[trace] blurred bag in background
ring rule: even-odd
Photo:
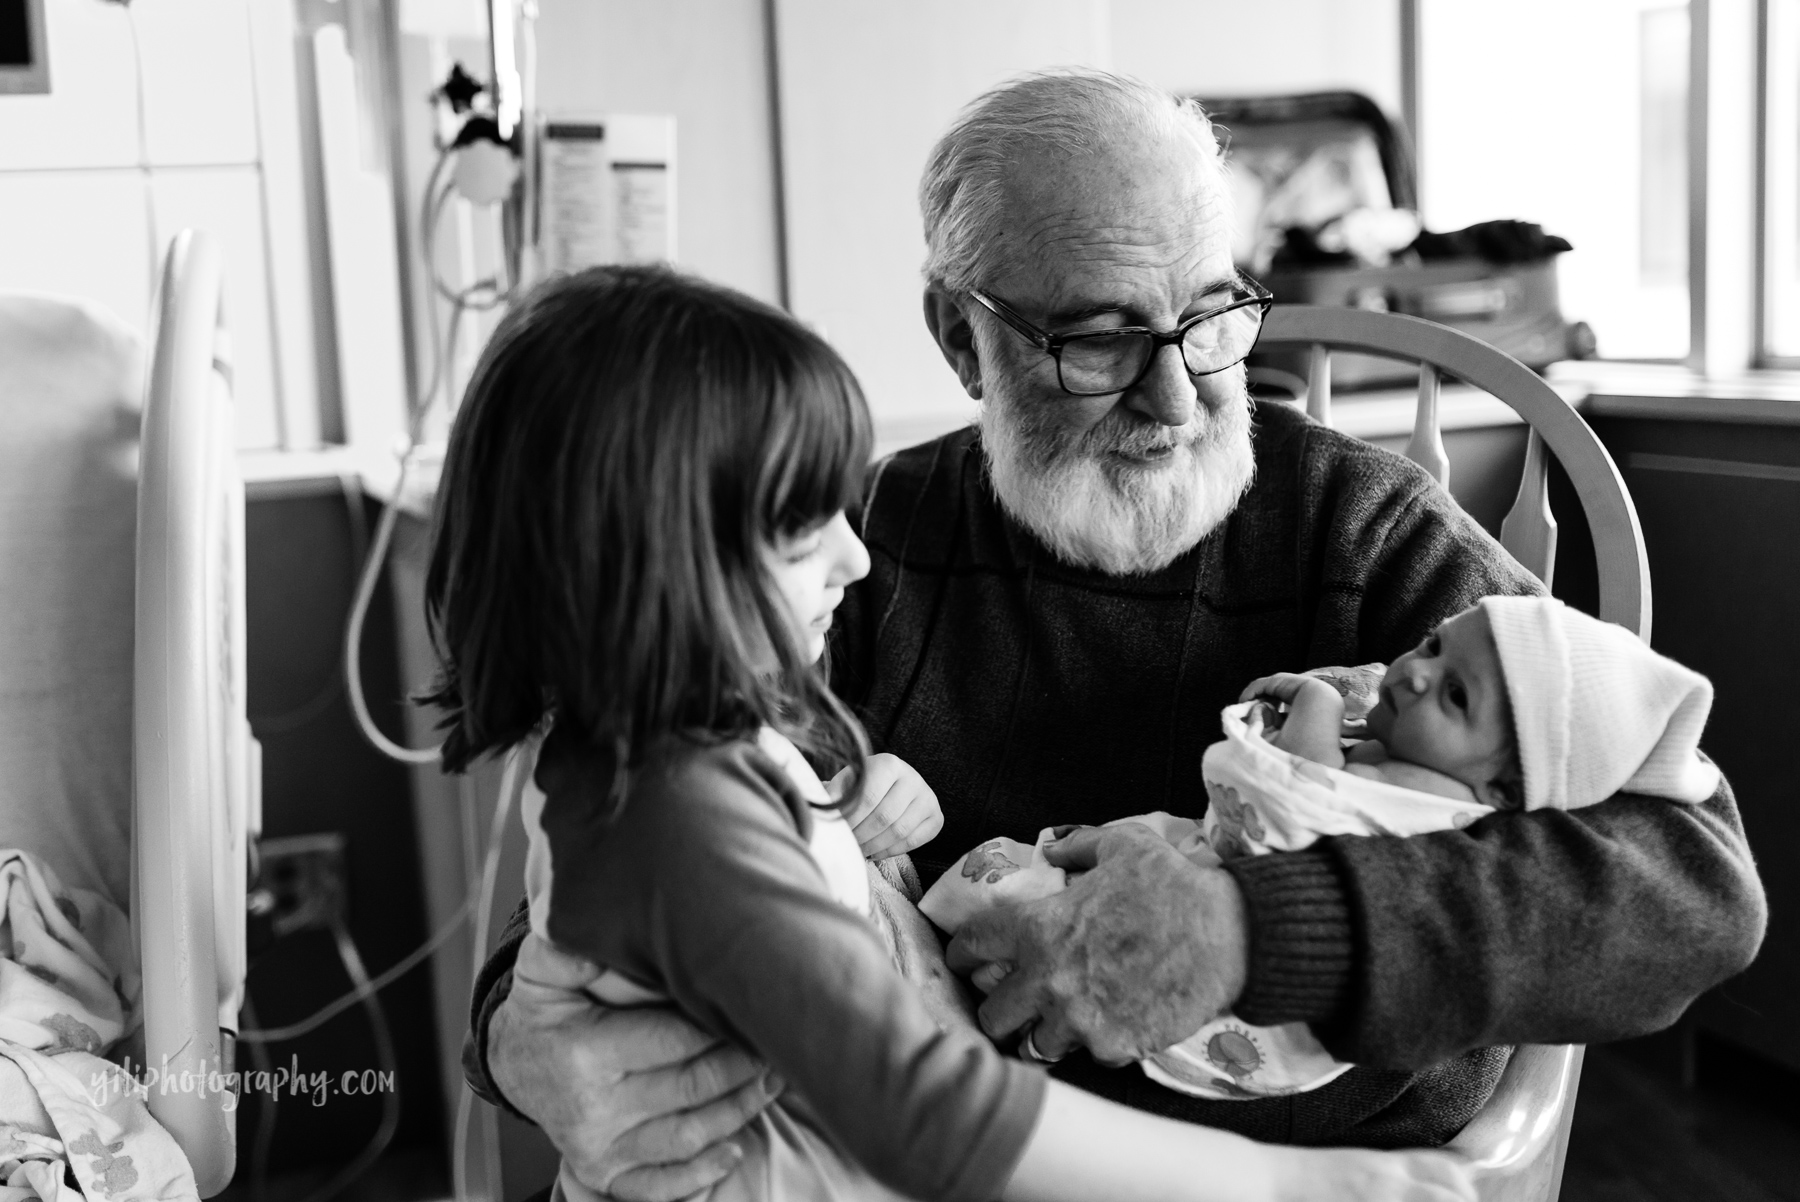
[[[1239,268],[1261,280],[1281,303],[1351,306],[1413,315],[1458,328],[1536,367],[1593,354],[1594,338],[1586,323],[1565,321],[1559,302],[1555,258],[1571,244],[1526,221],[1494,221],[1444,235],[1421,231],[1411,150],[1374,102],[1360,93],[1342,91],[1253,98],[1200,98],[1224,144],[1236,211],[1234,254]],[[1365,355],[1333,356],[1334,389],[1389,386],[1412,381],[1416,368]],[[1305,355],[1291,353],[1254,355],[1251,365],[1305,377]]]

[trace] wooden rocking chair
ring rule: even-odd
[[[1501,544],[1549,587],[1553,577],[1558,530],[1548,502],[1548,454],[1554,455],[1572,481],[1593,536],[1598,571],[1599,616],[1649,639],[1652,615],[1649,564],[1636,511],[1615,464],[1592,430],[1561,396],[1518,360],[1458,330],[1411,317],[1346,308],[1276,306],[1269,315],[1258,347],[1299,346],[1312,351],[1304,401],[1312,419],[1331,425],[1331,354],[1335,349],[1418,362],[1419,384],[1414,430],[1405,454],[1446,485],[1450,474],[1438,419],[1440,381],[1449,376],[1492,395],[1515,410],[1531,428],[1517,497],[1501,528]],[[1559,1195],[1583,1051],[1580,1046],[1519,1046],[1487,1106],[1448,1146],[1474,1165],[1482,1202],[1553,1202]]]

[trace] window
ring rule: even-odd
[[[1764,92],[1763,290],[1762,335],[1765,361],[1782,366],[1800,367],[1800,0],[1771,0],[1766,13],[1763,70]]]
[[[1567,319],[1588,321],[1604,358],[1679,361],[1690,351],[1688,156],[1689,5],[1647,0],[1417,0],[1420,200],[1427,228],[1447,231],[1485,220],[1513,218],[1537,222],[1574,245],[1558,262],[1562,309]]]

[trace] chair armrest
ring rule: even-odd
[[[1475,1172],[1481,1202],[1553,1202],[1559,1192],[1583,1050],[1580,1046],[1523,1045],[1516,1049],[1492,1097],[1477,1116],[1446,1146],[1469,1161]]]

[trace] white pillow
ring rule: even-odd
[[[137,334],[114,317],[78,302],[39,296],[0,295],[0,847],[26,848],[42,857],[66,883],[95,890],[127,909],[130,876],[133,646],[138,447],[144,353]]]

